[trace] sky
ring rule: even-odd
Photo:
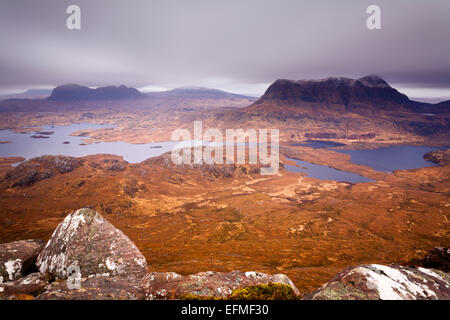
[[[118,85],[123,84],[147,91],[155,91],[188,86],[211,87],[254,96],[260,96],[271,83],[280,78],[295,80],[339,76],[357,78],[371,74],[379,75],[395,87],[411,96],[429,98],[450,97],[450,0],[345,0],[341,1],[329,0],[306,1],[300,0],[92,0],[41,0],[37,1],[17,0],[0,0],[0,93],[16,92],[31,88],[50,88],[60,84],[73,83],[90,86]],[[66,26],[66,8],[74,3],[81,8],[81,30],[69,30]],[[381,30],[369,30],[366,26],[367,6],[377,4],[381,10]]]

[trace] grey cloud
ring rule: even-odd
[[[122,83],[138,87],[150,86],[209,85],[220,86],[220,78],[229,87],[245,90],[281,78],[299,79],[324,77],[333,75],[357,77],[369,74],[379,74],[392,83],[401,83],[407,86],[450,88],[450,2],[445,0],[420,1],[416,0],[378,1],[355,0],[351,1],[253,0],[152,0],[115,1],[111,0],[41,1],[5,0],[0,3],[0,89],[50,85],[73,82],[93,86]],[[77,3],[82,9],[82,31],[70,31],[65,28],[66,6]],[[380,5],[382,12],[382,30],[370,31],[365,27],[367,6],[374,3]]]

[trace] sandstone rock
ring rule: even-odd
[[[318,300],[408,300],[441,299],[450,299],[450,275],[440,271],[431,269],[396,266],[388,266],[373,264],[348,268],[334,277],[316,292],[307,297],[307,299]]]
[[[67,278],[67,268],[72,265],[80,268],[82,278],[91,275],[105,275],[124,277],[131,279],[139,279],[147,275],[147,264],[144,257],[130,239],[96,212],[90,209],[80,209],[69,215],[58,226],[45,247],[39,255],[36,263],[42,273],[48,272],[58,278]]]
[[[141,285],[144,290],[146,295],[146,299],[171,299],[191,295],[197,296],[226,298],[236,289],[263,284],[276,283],[286,284],[291,286],[298,296],[299,291],[288,277],[283,274],[270,275],[258,272],[246,272],[234,271],[227,273],[213,272],[209,271],[207,272],[202,272],[184,277],[175,273],[151,273],[142,280]]]
[[[150,272],[141,282],[141,286],[145,293],[145,298],[148,300],[162,300],[169,299],[173,297],[176,289],[181,281],[186,278],[174,272]]]
[[[8,243],[0,244],[0,275],[4,282],[14,280],[20,278],[32,267],[37,256],[43,247],[45,242],[40,240],[21,240]]]
[[[80,289],[70,289],[68,286],[66,281],[55,282],[47,286],[46,290],[35,299],[40,300],[142,300],[145,296],[143,292],[139,287],[123,277],[112,277],[97,275],[84,278],[82,278],[80,284]]]
[[[17,280],[4,283],[0,284],[0,298],[6,297],[7,298],[12,298],[18,295],[29,295],[33,296],[38,294],[48,285],[51,278],[50,275],[37,272],[30,274],[23,278]]]

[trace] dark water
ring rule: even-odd
[[[322,180],[332,180],[353,183],[370,182],[375,180],[370,179],[354,173],[339,170],[325,166],[310,163],[300,160],[289,158],[288,159],[296,162],[299,166],[307,168],[305,169],[291,165],[285,165],[286,169],[291,172],[306,172],[308,177],[316,178]]]
[[[335,151],[348,154],[351,156],[351,161],[356,164],[360,164],[372,167],[375,171],[390,172],[397,170],[403,170],[434,166],[435,164],[429,161],[423,160],[423,155],[431,151],[440,150],[446,148],[437,148],[422,146],[409,146],[404,145],[400,146],[394,146],[370,150],[335,150]]]

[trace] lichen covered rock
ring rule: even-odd
[[[307,299],[320,300],[409,300],[442,299],[450,299],[450,275],[446,273],[433,269],[417,268],[397,266],[388,266],[373,264],[371,265],[365,265],[349,268],[333,277],[330,281],[323,285],[318,291],[307,297]]]
[[[112,277],[97,275],[80,279],[80,289],[70,288],[65,280],[52,283],[46,287],[48,288],[35,299],[39,300],[143,300],[145,296],[140,287],[131,282],[127,279],[122,277]]]
[[[37,272],[35,272],[17,280],[4,283],[0,283],[0,298],[4,298],[11,299],[16,298],[21,295],[25,295],[34,296],[40,293],[48,285],[51,278],[49,274],[44,274]]]
[[[176,273],[172,272],[150,272],[141,282],[141,286],[144,291],[147,300],[163,300],[172,298],[177,287],[181,281],[185,279],[185,277]]]
[[[288,285],[292,287],[294,293],[298,295],[299,291],[288,277],[283,274],[270,275],[258,272],[249,272],[233,271],[228,273],[224,273],[208,271],[209,272],[202,272],[184,277],[175,273],[151,273],[142,280],[141,285],[144,290],[146,295],[146,299],[175,299],[188,296],[228,298],[232,294],[234,290],[246,287],[255,286],[262,284],[278,283]]]
[[[44,246],[45,242],[40,240],[21,240],[12,242],[0,244],[0,276],[3,282],[10,281],[20,278],[31,268],[32,268],[38,254]]]
[[[67,267],[72,266],[79,266],[82,278],[91,275],[116,276],[132,279],[139,279],[147,275],[147,264],[143,255],[129,238],[95,211],[85,208],[80,209],[69,215],[58,226],[50,239],[38,257],[36,263],[41,273],[47,272],[61,279],[68,277]]]

